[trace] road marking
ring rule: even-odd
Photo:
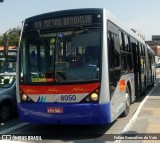
[[[12,131],[22,127],[31,123],[21,123],[19,124],[18,124],[14,126],[9,128],[2,131],[0,131],[0,134],[6,134]]]
[[[133,125],[135,122],[137,118],[139,113],[140,113],[140,111],[144,104],[147,100],[149,97],[149,96],[158,85],[160,82],[158,83],[157,84],[149,93],[148,93],[144,99],[140,104],[137,110],[131,119],[122,131],[121,133],[123,134],[128,132],[126,131],[130,131],[129,130]]]

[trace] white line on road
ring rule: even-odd
[[[136,120],[138,116],[138,114],[139,114],[142,107],[146,101],[149,97],[149,96],[158,85],[160,83],[157,83],[157,84],[148,94],[144,99],[139,106],[137,110],[131,119],[125,127],[122,132],[122,134],[127,133],[125,132],[130,131],[128,130],[132,127]]]
[[[21,123],[19,124],[18,124],[14,126],[9,128],[2,131],[0,131],[0,134],[6,134],[12,131],[22,127],[31,123]]]

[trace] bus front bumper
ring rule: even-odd
[[[18,112],[20,120],[24,122],[28,122],[40,124],[62,124],[75,125],[79,125],[106,124],[111,122],[110,103],[102,104],[67,104],[39,103],[18,103]],[[57,109],[61,109],[62,110],[57,110]],[[53,111],[51,110],[54,109]]]

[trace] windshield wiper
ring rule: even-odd
[[[54,48],[53,49],[53,75],[55,79],[56,77],[56,55],[58,47],[58,41],[59,35],[58,34],[60,33],[57,33],[56,40],[56,44]],[[50,47],[48,47],[46,43],[39,30],[37,31],[40,38],[45,48],[45,50],[46,48],[49,54],[50,52]],[[47,58],[48,58],[48,57],[47,56]]]
[[[50,51],[43,38],[40,32],[40,30],[37,30],[39,36],[44,46],[47,50],[49,53]]]

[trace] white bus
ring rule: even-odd
[[[91,8],[87,9],[76,9],[59,11],[43,14],[28,18],[24,22],[21,34],[18,54],[17,71],[17,97],[19,117],[22,121],[37,123],[58,124],[106,124],[112,122],[120,115],[127,116],[129,110],[130,104],[134,102],[142,93],[146,91],[147,87],[154,84],[155,78],[155,64],[154,59],[155,55],[152,49],[147,46],[144,41],[132,31],[128,29],[114,17],[111,13],[104,9],[98,9]]]

